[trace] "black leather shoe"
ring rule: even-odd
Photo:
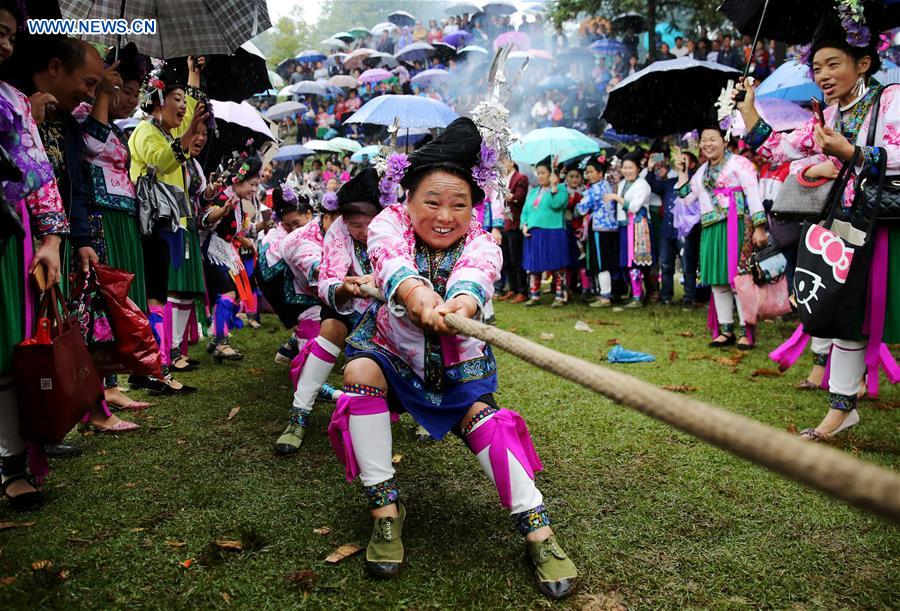
[[[82,452],[82,449],[72,444],[64,443],[57,443],[55,444],[44,444],[43,449],[48,456],[56,458],[67,458],[79,456]]]

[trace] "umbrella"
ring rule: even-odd
[[[394,75],[386,70],[377,68],[367,70],[358,77],[358,81],[361,83],[375,83],[391,79]]]
[[[324,96],[327,92],[324,86],[319,83],[312,81],[302,81],[286,88],[288,93],[296,95],[307,95]]]
[[[444,13],[450,15],[461,15],[468,14],[472,15],[483,12],[479,5],[473,2],[459,1],[460,2],[455,2],[445,7]]]
[[[422,128],[444,127],[457,118],[458,114],[445,104],[429,98],[420,96],[398,95],[382,95],[371,100],[364,105],[350,117],[346,119],[344,123],[365,123],[381,125],[392,125],[395,119],[399,119],[399,128]]]
[[[478,53],[488,55],[489,51],[483,47],[475,45],[468,45],[458,51],[458,54],[469,53]]]
[[[546,78],[539,82],[537,85],[538,90],[542,91],[553,90],[561,90],[577,86],[578,82],[564,75],[554,75]]]
[[[315,154],[315,151],[305,146],[298,144],[291,145],[285,146],[279,149],[277,154],[271,159],[275,161],[284,161],[296,159]]]
[[[549,52],[538,49],[527,49],[529,50],[514,51],[510,53],[508,59],[527,58],[553,61],[553,57]]]
[[[471,38],[471,34],[464,30],[459,30],[443,37],[443,42],[457,48],[466,44]]]
[[[667,43],[671,48],[675,48],[675,38],[680,37],[684,39],[686,35],[671,23],[660,23],[655,27],[657,45],[661,41]],[[640,38],[642,44],[645,48],[649,48],[649,37],[648,33],[643,33]]]
[[[614,39],[600,39],[591,44],[588,48],[592,53],[599,55],[607,55],[624,54],[627,49],[623,43]]]
[[[272,27],[265,2],[246,0],[220,0],[213,2],[201,0],[107,0],[58,0],[63,19],[115,20],[121,18],[130,21],[153,17],[156,21],[156,34],[119,34],[113,32],[78,36],[83,40],[121,47],[128,42],[134,42],[143,54],[164,59],[194,55],[231,55],[244,43]]]
[[[343,152],[341,148],[330,141],[320,140],[309,140],[302,145],[317,152],[330,152],[339,153]]]
[[[822,99],[822,92],[809,75],[809,69],[807,65],[792,61],[784,63],[762,82],[756,90],[756,97],[761,99],[770,98],[778,98],[794,102],[807,102],[812,98]]]
[[[295,101],[289,101],[272,105],[265,113],[265,117],[271,121],[277,121],[300,112],[304,112],[309,108],[305,105]]]
[[[343,41],[333,37],[322,40],[320,44],[326,47],[333,49],[347,49],[347,44]]]
[[[328,58],[324,54],[318,51],[312,50],[305,50],[297,55],[294,59],[298,62],[303,63],[313,63],[321,61],[324,61]]]
[[[378,51],[367,48],[361,48],[353,51],[345,57],[342,63],[346,67],[350,69],[354,68],[366,58],[374,54],[378,53]]]
[[[259,134],[265,138],[274,142],[275,138],[265,121],[257,110],[245,101],[238,103],[230,101],[225,101],[211,100],[212,109],[216,120],[234,124],[241,126]]]
[[[643,16],[634,12],[620,14],[612,19],[613,32],[626,32],[630,30],[635,33],[646,31],[646,22]]]
[[[388,15],[388,21],[400,27],[407,26],[411,26],[415,24],[416,18],[407,11],[397,10]]]
[[[360,149],[351,156],[351,161],[355,163],[360,163],[364,161],[365,157],[372,158],[379,154],[381,147],[380,145],[369,145]]]
[[[623,80],[610,92],[608,103],[603,118],[620,130],[651,137],[687,132],[705,123],[711,108],[729,79],[735,81],[740,74],[737,70],[715,63],[686,58],[658,61]]]
[[[782,132],[791,131],[804,125],[813,116],[812,112],[796,104],[783,99],[775,98],[756,99],[755,105],[759,114],[775,131]],[[741,114],[736,112],[736,117],[732,126],[733,133],[739,136],[745,135],[746,129]]]
[[[385,67],[389,69],[397,67],[399,63],[393,55],[385,52],[378,52],[362,59],[363,64],[371,68]]]
[[[487,15],[510,15],[517,12],[518,8],[514,3],[508,0],[492,0],[486,3],[482,7],[482,11]]]
[[[351,153],[359,151],[363,146],[359,143],[350,139],[342,137],[336,137],[329,140],[329,142],[343,151],[351,152]]]
[[[336,52],[328,56],[328,60],[336,65],[338,61],[342,63],[348,57],[347,53],[340,52]]]
[[[557,162],[563,162],[578,156],[600,152],[600,147],[598,142],[576,130],[564,127],[551,127],[533,130],[510,147],[510,157],[515,161],[533,165],[548,157],[555,158]]]
[[[358,26],[349,30],[349,33],[353,35],[356,38],[362,38],[366,36],[371,36],[372,32],[366,28]]]
[[[633,134],[621,133],[616,132],[616,130],[611,127],[606,129],[603,135],[606,138],[615,142],[622,143],[636,143],[647,139],[645,137]],[[602,148],[611,148],[609,145]]]
[[[423,86],[434,86],[447,78],[451,75],[447,70],[439,69],[428,69],[419,73],[412,77],[411,82]]]
[[[398,80],[401,85],[405,83],[410,81],[409,72],[406,67],[402,66],[398,66],[390,71],[392,74],[398,77]]]
[[[457,51],[455,47],[440,41],[436,41],[432,44],[435,50],[434,56],[438,58],[440,61],[444,61],[457,57]]]
[[[895,67],[885,70],[883,70],[875,74],[875,78],[883,85],[897,84],[900,83],[900,68]]]
[[[257,47],[250,42],[246,42],[231,55],[206,55],[206,65],[201,75],[202,88],[210,98],[238,102],[248,98],[259,92],[266,91],[272,87],[264,55]],[[188,73],[186,57],[173,59],[168,63],[178,76],[186,81]]]
[[[593,55],[589,48],[583,47],[574,46],[570,46],[565,48],[558,51],[558,56],[561,57],[566,56],[570,56],[582,58],[592,58]]]
[[[390,22],[383,22],[376,24],[371,30],[372,35],[379,35],[386,31],[392,31],[398,29],[396,25]]]
[[[431,130],[424,128],[417,128],[413,129],[400,130],[403,132],[398,135],[397,142],[397,147],[408,147],[409,145],[413,145],[421,140],[431,133]],[[390,144],[391,137],[385,140],[385,144]]]
[[[328,81],[329,85],[350,89],[356,89],[359,85],[357,79],[349,75],[336,75],[331,77]]]
[[[529,49],[531,46],[529,37],[525,33],[516,31],[510,31],[499,35],[494,41],[493,48],[496,50],[509,44],[512,44],[515,49]]]
[[[269,70],[268,75],[271,86],[276,89],[282,89],[285,85],[284,79],[274,71]]]
[[[428,43],[420,42],[415,42],[405,46],[396,53],[395,57],[399,60],[406,62],[410,62],[423,60],[434,54],[434,47]]]

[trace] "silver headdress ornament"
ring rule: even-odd
[[[379,177],[379,202],[382,207],[386,207],[396,203],[402,190],[400,184],[410,163],[407,155],[396,151],[399,128],[399,117],[396,117],[388,130],[390,134],[390,146],[382,146],[372,161]]]
[[[736,105],[732,97],[732,93],[735,88],[735,81],[729,79],[726,86],[722,89],[718,98],[714,105],[717,109],[717,119],[721,128],[726,130],[725,139],[729,141],[736,116]]]

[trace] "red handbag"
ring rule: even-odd
[[[104,399],[102,382],[95,369],[78,325],[70,320],[68,311],[60,296],[59,285],[52,285],[44,294],[39,309],[33,337],[14,346],[14,370],[18,397],[20,434],[24,440],[36,443],[55,443],[61,441],[84,416]],[[60,304],[65,317],[60,316]]]

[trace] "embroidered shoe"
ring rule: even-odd
[[[551,534],[548,538],[542,541],[534,542],[526,541],[526,551],[535,568],[534,573],[539,591],[550,599],[557,600],[567,597],[574,592],[576,585],[577,569],[556,541],[555,536]]]
[[[288,425],[280,437],[276,440],[275,451],[276,455],[284,456],[291,455],[298,453],[305,433],[305,427],[291,421]]]
[[[399,517],[379,518],[375,520],[373,531],[366,552],[366,570],[372,576],[378,578],[392,578],[398,574],[406,560],[404,548],[401,540],[403,524],[406,517],[406,510],[404,505],[398,502]]]

